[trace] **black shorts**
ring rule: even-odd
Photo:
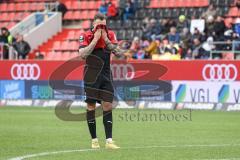
[[[84,79],[84,89],[86,94],[86,98],[85,102],[88,103],[96,103],[96,102],[101,104],[101,101],[108,102],[112,103],[113,101],[114,95],[114,91],[111,74],[109,74],[99,73],[97,76],[98,71],[96,69],[92,68],[87,68],[89,69],[85,72]]]

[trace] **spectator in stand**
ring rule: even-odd
[[[177,25],[176,21],[172,19],[168,19],[167,22],[166,26],[165,24],[167,31],[167,33],[169,33],[172,27],[177,27]]]
[[[206,12],[203,13],[201,17],[205,19],[206,21],[208,17],[211,16],[215,18],[217,15],[217,9],[215,9],[215,7],[213,5],[212,3],[211,6],[210,4]]]
[[[240,18],[237,18],[237,19],[234,26],[234,32],[239,35],[237,36],[240,36]]]
[[[224,32],[226,28],[224,21],[224,19],[220,16],[218,16],[214,24],[214,30],[213,28],[214,32],[215,38],[216,39],[220,41],[224,40],[224,39],[223,35],[224,37]]]
[[[192,53],[195,59],[208,59],[209,57],[209,52],[207,52],[207,51],[203,49],[201,42],[199,39],[196,38],[193,40]]]
[[[161,22],[161,34],[164,35],[168,34],[168,33],[170,29],[168,25],[168,21],[170,20],[167,19],[162,19]]]
[[[161,43],[160,44],[158,50],[159,48],[159,54],[162,55],[168,52],[169,52],[168,45],[169,44],[167,39],[163,39]]]
[[[182,32],[183,28],[189,28],[189,24],[185,16],[186,15],[180,15],[178,21],[177,26],[177,30],[178,32]]]
[[[180,43],[182,50],[182,57],[186,57],[185,56],[187,52],[190,47],[191,39],[191,33],[190,33],[188,28],[184,28],[182,32],[180,34],[180,41],[181,39]]]
[[[205,32],[207,36],[215,36],[214,33],[215,35],[215,30],[213,29],[215,29],[214,25],[215,27],[214,18],[213,16],[209,16],[207,19],[206,23]]]
[[[134,3],[133,3],[129,0],[126,4],[126,6],[123,11],[123,20],[125,21],[134,16],[135,12],[135,10]]]
[[[117,16],[118,12],[118,11],[115,4],[111,2],[108,3],[107,15],[109,19],[113,19]]]
[[[158,54],[159,54],[159,48],[158,50],[159,45],[159,41],[156,40],[154,36],[153,36],[150,41],[150,43],[148,47],[146,48],[145,49],[146,53],[152,57],[153,55]]]
[[[55,3],[57,3],[57,11],[62,13],[62,16],[63,18],[68,10],[66,6],[62,1],[63,0],[59,0]]]
[[[157,38],[159,36],[160,36],[161,31],[161,27],[159,23],[156,23],[158,22],[154,19],[151,19],[149,23],[144,30],[144,38],[147,39],[151,39],[152,37],[153,36]]]
[[[134,37],[133,41],[131,45],[130,50],[134,53],[138,51],[141,47],[141,42],[139,38],[140,37]]]
[[[18,59],[24,59],[28,58],[28,55],[31,50],[31,48],[29,44],[27,43],[29,42],[24,41],[23,36],[21,35],[17,35],[17,37],[16,41],[13,45],[14,49],[16,50]]]
[[[99,9],[99,12],[105,15],[107,15],[108,7],[108,6],[105,0],[103,1],[102,2],[102,3]]]
[[[148,54],[143,50],[145,49],[141,49],[139,50],[135,53],[133,55],[133,59],[149,59],[150,58]]]
[[[146,30],[149,26],[150,25],[150,21],[149,17],[145,17],[142,22],[142,26],[141,26],[143,31],[147,31]]]
[[[205,41],[202,45],[202,47],[209,56],[210,54],[210,52],[214,50],[215,50],[215,45],[213,44],[214,40],[214,38],[212,37],[208,37],[206,41],[206,43]]]
[[[169,42],[176,43],[180,43],[180,37],[179,33],[177,33],[176,27],[171,27],[170,31],[168,35],[168,38]]]
[[[172,42],[170,42],[168,46],[168,49],[169,53],[174,54],[172,55],[177,55],[178,53],[178,49],[177,45],[176,45]]]
[[[14,40],[13,36],[12,36],[7,28],[3,27],[4,28],[1,28],[0,43],[2,43],[4,45],[3,50],[3,59],[9,59],[9,45],[13,45],[12,44]]]
[[[199,39],[202,43],[204,41],[204,37],[201,32],[200,32],[198,28],[196,28],[195,27],[194,32],[192,36],[191,40],[192,44],[194,39]]]
[[[227,51],[223,53],[222,54],[220,58],[222,59],[229,60],[233,60],[234,58],[234,53],[231,52],[232,50],[232,39],[230,36],[228,40],[227,38],[226,45],[224,45],[223,50],[223,51]],[[227,52],[228,50],[229,52]]]

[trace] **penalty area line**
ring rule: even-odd
[[[202,144],[203,145],[198,144],[200,145],[167,145],[157,146],[153,146],[131,147],[126,147],[120,148],[120,150],[129,149],[145,149],[162,148],[183,148],[200,147],[227,147],[240,146],[240,144],[210,144],[206,145]],[[61,151],[45,152],[33,154],[26,155],[12,158],[6,159],[9,160],[24,160],[32,158],[47,156],[60,154],[65,153],[83,152],[94,151],[100,151],[105,149],[80,149],[78,150],[65,150]],[[195,159],[198,160],[240,160],[240,158],[230,158],[228,159]],[[118,148],[117,150],[119,150]]]

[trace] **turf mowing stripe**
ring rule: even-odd
[[[182,148],[189,147],[223,147],[236,146],[240,146],[240,144],[211,144],[207,145],[173,145],[163,146],[153,146],[137,147],[133,147],[119,148],[122,149],[140,149],[163,148],[178,148],[184,147]],[[81,152],[94,151],[101,151],[98,149],[81,149],[79,150],[68,150],[62,151],[46,152],[34,154],[22,156],[8,159],[6,160],[23,160],[31,158],[46,156],[58,154],[65,153]],[[240,160],[240,158],[231,158],[229,159],[194,159],[197,160]]]

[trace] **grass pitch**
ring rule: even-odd
[[[235,159],[240,159],[240,112],[223,112],[201,111],[192,111],[190,116],[190,111],[161,111],[161,114],[175,116],[175,119],[167,119],[151,116],[159,112],[155,110],[119,109],[114,110],[114,139],[121,148],[118,150],[108,150],[104,149],[104,144],[105,138],[102,122],[102,117],[97,118],[97,130],[102,149],[98,150],[85,150],[90,148],[90,138],[87,127],[86,122],[65,122],[58,119],[54,113],[54,109],[48,108],[5,107],[0,108],[0,160],[7,160],[11,158],[41,153],[45,152],[45,154],[35,156],[26,159],[33,160],[126,160],[179,160],[222,159],[226,160]],[[85,110],[77,109],[73,112],[82,112]],[[54,151],[66,151],[64,152],[56,152]]]

